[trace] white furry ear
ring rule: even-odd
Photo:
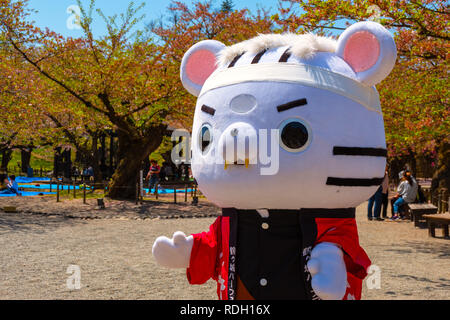
[[[181,80],[186,90],[195,96],[198,96],[205,82],[208,78],[217,68],[217,54],[226,46],[222,43],[214,40],[205,40],[196,44],[189,49],[184,56],[181,65]]]
[[[336,53],[350,65],[358,77],[358,80],[370,86],[376,85],[386,78],[392,70],[395,64],[397,56],[397,50],[395,42],[390,32],[380,24],[370,21],[359,22],[346,29],[339,39]]]

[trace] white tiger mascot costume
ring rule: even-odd
[[[160,265],[172,268],[186,268],[190,284],[202,284],[211,278],[218,282],[217,292],[220,299],[229,300],[266,299],[360,299],[362,286],[370,260],[359,244],[354,208],[370,197],[382,182],[387,157],[383,118],[378,94],[374,86],[388,76],[396,61],[396,46],[392,36],[384,27],[374,22],[359,22],[349,27],[337,40],[314,35],[276,34],[263,35],[228,47],[215,40],[202,41],[188,50],[182,61],[181,80],[186,89],[198,98],[193,126],[192,172],[205,196],[224,210],[208,232],[188,236],[177,231],[172,238],[160,237],[154,243],[153,256]]]

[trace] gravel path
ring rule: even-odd
[[[146,201],[137,204],[132,201],[119,201],[104,199],[106,209],[102,210],[98,209],[97,199],[88,199],[85,205],[82,199],[78,199],[67,201],[56,202],[55,197],[32,197],[34,198],[22,197],[6,198],[0,199],[0,208],[7,206],[15,206],[20,213],[32,213],[36,215],[49,216],[61,216],[71,219],[81,219],[85,220],[98,219],[140,220],[160,218],[164,219],[171,218],[186,218],[215,217],[221,214],[220,209],[203,199],[199,199],[199,205],[194,206],[189,202],[180,202],[177,204],[173,204],[173,197],[165,195],[158,201]]]
[[[25,213],[9,214],[0,212],[0,299],[216,299],[215,284],[211,281],[203,286],[188,286],[184,270],[170,270],[158,267],[151,256],[151,245],[158,235],[170,235],[178,229],[189,233],[207,230],[215,218],[175,219],[147,218],[138,220],[124,213],[120,219],[94,219],[68,218],[61,215],[46,215]],[[364,217],[365,209],[365,205],[358,208],[358,221],[361,243],[374,263],[381,269],[381,289],[368,290],[364,284],[363,299],[450,299],[450,241],[443,239],[429,239],[425,229],[415,229],[410,222],[368,222]],[[69,276],[66,272],[69,265],[79,265],[81,272],[81,290],[67,290],[66,281]],[[208,215],[216,209],[205,204],[202,210]],[[131,210],[128,203],[123,211]],[[2,199],[0,207],[7,205]],[[158,215],[158,210],[153,210],[153,215]]]

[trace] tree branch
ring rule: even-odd
[[[41,68],[38,63],[32,60],[25,51],[22,50],[10,36],[7,37],[9,41],[17,52],[40,73],[50,80],[57,84],[70,94],[81,102],[87,107],[103,114],[107,114],[105,111],[93,105],[93,104],[82,97],[69,87],[63,82],[50,75],[50,74],[43,70]]]

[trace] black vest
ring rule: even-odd
[[[355,209],[312,209],[290,210],[269,210],[269,218],[264,218],[255,210],[224,209],[223,214],[232,218],[230,234],[230,245],[236,246],[236,273],[250,294],[257,300],[270,300],[274,299],[293,300],[318,299],[311,287],[311,276],[308,271],[306,265],[317,238],[316,218],[350,218],[355,216]]]

